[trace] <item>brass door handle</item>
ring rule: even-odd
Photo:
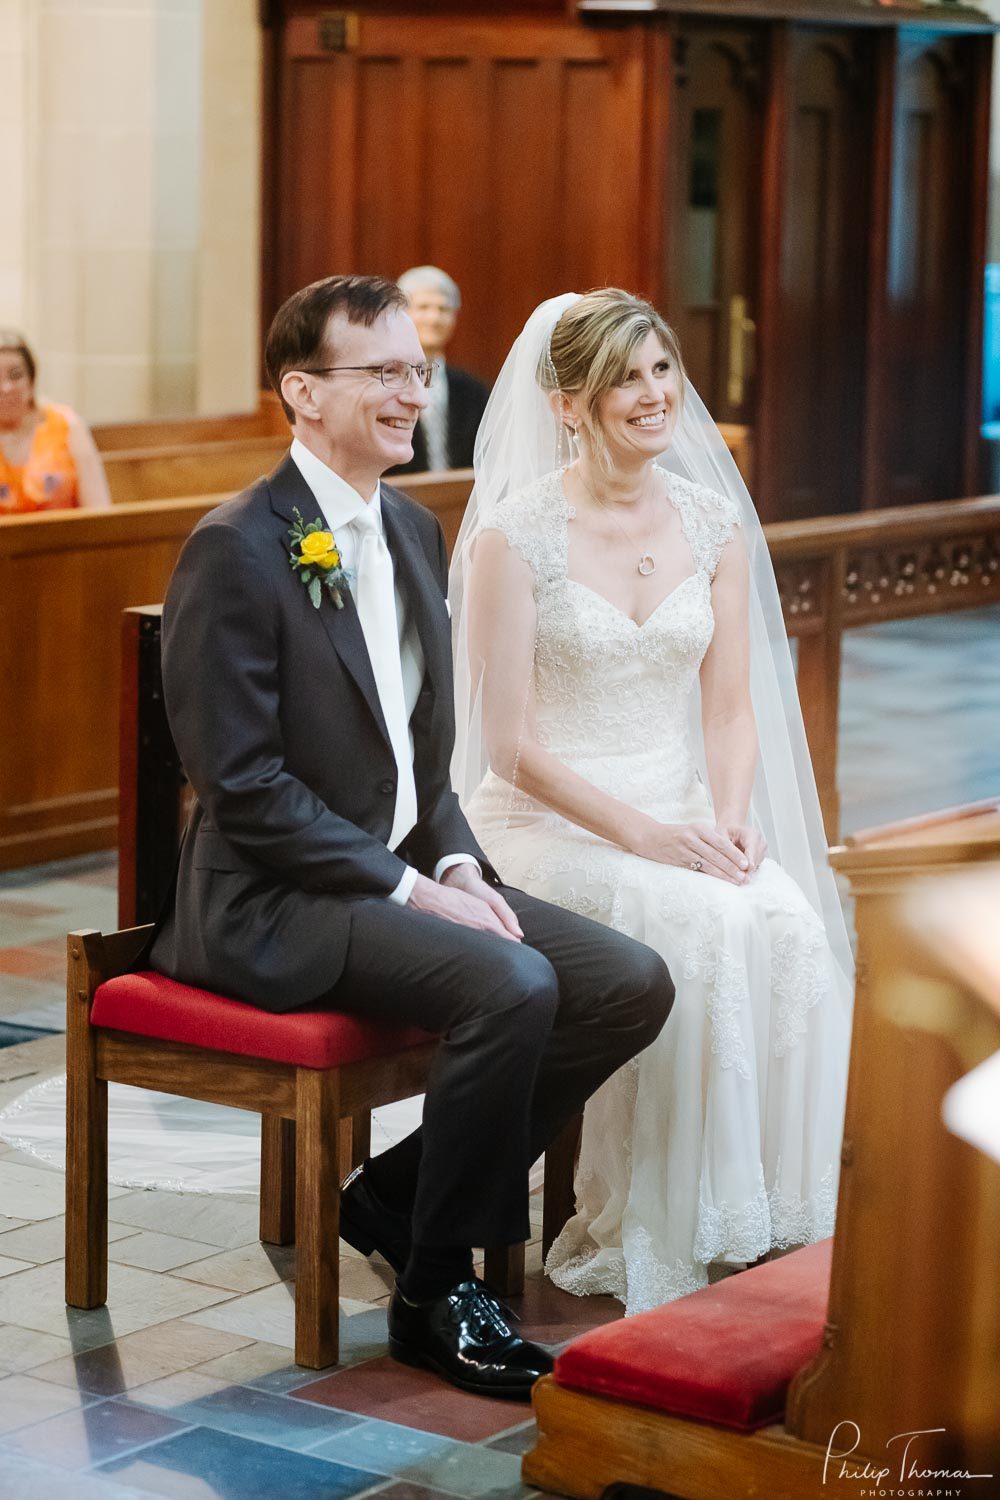
[[[745,399],[745,383],[753,371],[753,341],[756,330],[756,322],[747,316],[747,298],[741,294],[735,294],[730,298],[729,315],[729,351],[727,397],[730,406],[741,407]]]

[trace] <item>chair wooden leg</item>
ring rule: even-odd
[[[524,1291],[525,1269],[525,1247],[523,1243],[498,1247],[486,1247],[484,1254],[484,1279],[496,1292],[505,1297],[520,1295]]]
[[[543,1254],[546,1258],[553,1243],[575,1210],[574,1182],[575,1166],[582,1125],[582,1114],[569,1121],[545,1152],[543,1199]]]
[[[295,1121],[264,1113],[261,1123],[260,1214],[260,1238],[263,1243],[282,1245],[295,1243],[295,1171],[296,1149]]]
[[[342,1119],[339,1128],[339,1168],[341,1183],[345,1180],[354,1168],[362,1164],[370,1154],[371,1122],[371,1110],[364,1109]]]
[[[351,1118],[351,1168],[361,1165],[371,1155],[371,1112],[366,1108],[355,1113]]]
[[[103,946],[100,933],[72,934],[68,941],[67,1019],[67,1127],[65,1253],[65,1297],[68,1304],[82,1309],[103,1306],[107,1299],[108,1243],[107,1120],[107,1084],[96,1074],[96,1034],[90,1023],[90,1010],[94,991],[103,978]]]
[[[295,1363],[315,1370],[337,1363],[339,1351],[339,1191],[338,1128],[340,1117],[340,1082],[337,1070],[297,1069],[296,1229],[297,1233],[295,1335]]]

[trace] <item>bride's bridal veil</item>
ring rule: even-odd
[[[776,582],[763,532],[746,485],[714,421],[688,379],[670,448],[656,460],[663,469],[725,496],[737,507],[749,563],[750,684],[760,748],[750,815],[768,841],[769,853],[794,880],[822,919],[849,996],[853,962],[840,901],[827,858],[827,846]],[[483,728],[484,652],[473,649],[469,623],[476,610],[474,559],[478,538],[493,528],[496,515],[512,496],[575,456],[539,374],[549,365],[552,333],[563,313],[579,299],[575,292],[548,299],[533,311],[508,355],[488,404],[475,444],[475,483],[454,551],[450,582],[454,642],[457,734],[452,783],[466,802],[491,766]],[[488,623],[496,645],[489,653],[492,672],[509,670],[503,647],[502,598]],[[511,784],[511,807],[516,795],[517,749],[492,769]],[[696,702],[693,742],[700,758],[702,779],[707,780],[699,708]],[[506,683],[504,700],[528,705],[531,682],[527,679],[513,694]],[[510,725],[505,738],[514,745],[524,726]]]

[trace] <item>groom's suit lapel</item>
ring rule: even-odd
[[[387,744],[391,744],[353,594],[348,590],[343,596],[343,609],[337,609],[332,600],[325,597],[316,613],[335,651],[362,693],[381,733]],[[298,508],[306,524],[320,513],[318,503],[291,457],[287,457],[268,479],[273,510],[291,525],[295,522],[294,509]],[[282,532],[281,541],[286,558],[290,549],[287,534]]]

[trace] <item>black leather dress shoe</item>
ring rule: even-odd
[[[400,1274],[410,1256],[411,1240],[411,1224],[408,1216],[383,1204],[365,1179],[363,1165],[352,1170],[342,1186],[340,1201],[340,1237],[366,1257],[376,1250]]]
[[[432,1370],[460,1388],[483,1395],[528,1401],[534,1381],[552,1371],[554,1360],[545,1348],[518,1338],[508,1321],[513,1315],[480,1280],[470,1278],[440,1298],[416,1304],[407,1302],[396,1289],[391,1299],[388,1312],[389,1344],[391,1356],[404,1363]]]

